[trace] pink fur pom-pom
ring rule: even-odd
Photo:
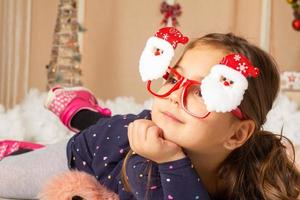
[[[67,172],[56,176],[47,183],[39,195],[39,199],[44,200],[52,200],[56,199],[63,200],[81,199],[90,200],[120,200],[117,194],[109,190],[104,186],[99,183],[94,177],[84,172],[74,171],[69,171]]]

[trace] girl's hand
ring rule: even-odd
[[[170,141],[164,139],[163,135],[163,131],[151,120],[139,119],[129,124],[128,129],[128,133],[129,143],[132,150],[136,153],[150,160],[160,163],[178,160],[182,158],[186,157],[182,150],[182,148],[176,144]]]

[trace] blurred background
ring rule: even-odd
[[[82,83],[93,91],[100,98],[105,100],[114,98],[118,96],[133,96],[138,102],[142,102],[149,97],[139,76],[138,67],[138,62],[140,54],[148,37],[153,35],[160,26],[164,15],[160,13],[161,0],[78,0],[78,20],[86,31],[79,34],[79,41],[81,57]],[[212,32],[220,32],[224,33],[231,32],[242,36],[267,50],[278,61],[281,71],[288,70],[296,71],[300,69],[300,32],[293,29],[291,25],[294,18],[291,5],[285,0],[202,0],[178,0],[182,12],[178,19],[179,24],[178,28],[185,34],[193,38],[199,37]],[[53,46],[54,34],[58,12],[59,0],[0,0],[0,103],[8,109],[21,102],[27,92],[32,88],[36,88],[45,92],[47,88],[47,73],[46,66],[51,59],[51,50]],[[298,92],[289,92],[293,99],[300,103]],[[182,48],[178,49],[176,58],[180,55]]]
[[[300,144],[300,110],[300,19],[299,0],[165,0],[14,0],[0,0],[0,139],[8,139],[29,140],[42,143],[53,143],[69,135],[66,129],[55,116],[42,107],[49,86],[59,83],[69,86],[76,85],[82,85],[92,90],[100,100],[102,104],[112,109],[113,113],[138,113],[144,108],[149,108],[151,104],[149,95],[145,88],[145,84],[141,80],[138,69],[138,63],[140,55],[148,38],[154,34],[158,29],[170,23],[192,39],[213,32],[227,33],[232,32],[243,37],[264,49],[272,55],[279,64],[282,75],[282,89],[279,97],[269,115],[266,126],[269,130],[279,133],[282,128],[285,135],[292,139],[295,144]],[[168,17],[166,24],[161,23],[167,17],[168,9],[172,9],[173,22],[179,22],[173,25]],[[180,44],[176,50],[175,63],[184,48]]]

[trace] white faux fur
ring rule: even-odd
[[[5,111],[2,105],[0,103],[0,140],[8,139],[17,140],[22,140],[31,141],[43,144],[55,143],[73,135],[60,121],[58,117],[51,112],[44,108],[43,103],[47,96],[47,92],[41,92],[36,89],[31,89],[28,94],[20,104],[9,110]],[[141,104],[138,104],[133,97],[118,97],[114,99],[105,101],[99,101],[101,106],[110,108],[112,110],[112,114],[127,114],[129,113],[136,114],[140,113],[144,109],[150,109],[152,102],[150,99]]]
[[[299,145],[299,151],[300,149],[300,114],[299,105],[295,102],[289,99],[284,93],[280,93],[276,100],[275,101],[272,108],[269,112],[267,116],[267,120],[265,124],[263,125],[264,129],[270,131],[274,133],[280,134],[281,132],[295,143]]]
[[[36,142],[44,144],[51,143],[55,143],[67,137],[70,137],[71,135],[67,128],[62,125],[62,124],[56,116],[43,107],[43,103],[48,93],[42,93],[36,89],[32,89],[20,104],[11,109],[6,112],[0,104],[1,109],[0,110],[0,140],[8,139],[19,140],[24,140]]]
[[[147,42],[145,47],[141,55],[139,63],[139,68],[141,77],[143,81],[153,80],[161,77],[165,74],[168,67],[174,55],[174,50],[170,43],[164,40],[157,37],[150,37]],[[159,48],[159,49],[163,50],[163,54],[156,57],[153,53],[155,48]]]
[[[248,86],[248,82],[246,78],[239,72],[224,65],[219,64],[212,67],[210,73],[202,80],[201,89],[202,97],[207,107],[207,110],[211,112],[213,111],[218,112],[229,112],[236,108],[239,106],[243,98],[244,93]],[[235,82],[230,86],[225,86],[220,80],[222,75],[223,76]]]
[[[23,140],[32,141],[44,144],[48,144],[57,142],[65,138],[73,135],[62,124],[55,115],[43,107],[43,102],[46,97],[46,92],[40,92],[35,89],[31,89],[30,91],[23,101],[12,109],[7,111],[6,112],[0,104],[0,124],[0,140],[9,139]],[[293,141],[294,144],[300,145],[300,127],[299,123],[300,119],[300,110],[298,110],[297,104],[289,99],[282,93],[276,100],[271,111],[268,114],[267,121],[264,125],[264,129],[276,133],[280,133],[282,126],[283,128],[283,134]],[[133,97],[119,97],[115,99],[104,101],[100,101],[104,107],[108,107],[112,110],[113,114],[125,114],[130,113],[137,114],[144,109],[150,109],[152,102],[150,99],[141,104],[136,102]]]

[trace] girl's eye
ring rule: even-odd
[[[202,97],[201,89],[199,88],[197,89],[195,89],[194,94],[200,97]]]
[[[174,78],[176,77],[171,77],[173,76],[169,77],[166,81],[166,83],[175,84],[177,83],[177,79]]]

